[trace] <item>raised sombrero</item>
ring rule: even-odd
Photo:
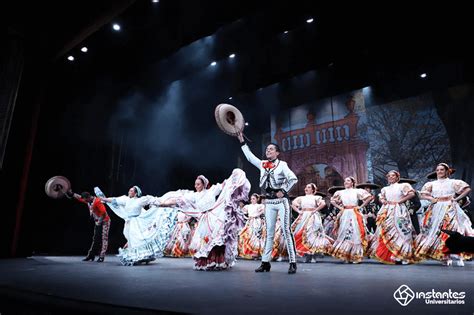
[[[45,193],[50,197],[54,199],[58,199],[64,197],[67,191],[71,189],[71,185],[69,181],[66,177],[62,176],[54,176],[47,181],[45,185]]]
[[[215,117],[218,127],[227,134],[233,136],[237,136],[238,133],[243,131],[245,125],[245,121],[243,116],[241,112],[234,106],[229,104],[219,104],[215,110]]]

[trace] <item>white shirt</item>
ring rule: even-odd
[[[199,192],[191,192],[185,195],[184,198],[193,203],[199,211],[206,211],[212,208],[216,201],[216,197],[221,193],[222,189],[222,184],[217,184],[213,185],[208,189],[204,189]]]
[[[264,205],[262,204],[250,204],[245,206],[244,206],[243,210],[247,213],[249,217],[259,217],[264,211]]]
[[[269,162],[266,160],[261,160],[256,157],[250,150],[247,144],[246,144],[241,147],[244,154],[248,161],[258,168],[260,171],[260,186],[263,190],[268,187],[272,189],[278,190],[282,190],[285,192],[289,192],[294,185],[298,182],[296,175],[290,170],[286,162],[279,160],[273,162],[276,166],[271,169],[266,169],[263,167],[264,163]]]
[[[410,184],[406,183],[399,183],[397,182],[383,188],[382,188],[380,196],[387,201],[392,202],[399,202],[402,198],[407,196],[409,192],[415,192],[415,191]]]
[[[136,198],[138,197],[131,198],[124,195],[116,198],[112,198],[112,204],[115,208],[112,208],[117,215],[122,218],[126,220],[130,218],[139,216],[141,213],[144,206],[152,204],[157,201],[157,198],[149,195]]]
[[[301,209],[314,209],[318,207],[322,204],[325,203],[322,197],[318,195],[304,195],[306,196],[302,196],[295,198],[294,202],[299,205]]]
[[[430,195],[433,197],[443,197],[454,196],[457,192],[457,194],[461,194],[463,190],[469,186],[465,181],[459,180],[446,178],[444,179],[440,179],[426,183],[423,187],[421,193]]]
[[[342,203],[342,205],[347,206],[353,206],[357,207],[358,205],[358,201],[360,200],[364,200],[372,195],[366,191],[366,190],[358,188],[351,188],[347,189],[336,191],[332,198],[332,200],[334,200],[339,203]]]

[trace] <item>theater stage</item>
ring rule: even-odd
[[[116,256],[108,256],[104,263],[82,262],[80,257],[33,256],[29,258],[0,260],[0,311],[1,315],[18,313],[37,314],[83,314],[87,313],[118,314],[192,313],[207,314],[396,314],[474,314],[474,262],[467,262],[465,267],[446,267],[432,260],[418,265],[405,265],[386,266],[369,259],[361,264],[343,264],[331,258],[319,258],[317,263],[299,263],[297,275],[287,275],[287,262],[274,262],[270,273],[256,274],[253,270],[259,265],[258,261],[239,260],[230,271],[216,272],[193,271],[191,259],[162,258],[147,265],[129,267],[121,266]],[[402,306],[394,299],[394,293],[401,285],[406,285],[414,292],[448,291],[465,292],[464,305],[427,305],[424,299],[415,298],[407,306]]]

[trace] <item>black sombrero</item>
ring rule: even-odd
[[[329,194],[333,194],[337,191],[339,190],[343,190],[346,188],[343,186],[333,186],[329,188],[328,191]]]
[[[366,183],[361,183],[356,185],[356,188],[365,188],[378,189],[382,188],[378,185],[373,183],[368,182]]]
[[[412,185],[412,184],[416,184],[417,182],[416,180],[407,178],[400,178],[399,181],[399,183],[408,183]]]

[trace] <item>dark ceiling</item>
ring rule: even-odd
[[[41,58],[67,64],[66,55],[77,53],[82,43],[91,48],[87,65],[80,71],[113,70],[119,65],[127,75],[147,68],[150,63],[155,63],[194,41],[214,33],[224,27],[241,23],[242,29],[254,31],[256,40],[247,43],[244,37],[248,34],[243,30],[241,38],[237,35],[215,52],[217,58],[231,50],[245,50],[249,54],[255,53],[252,62],[241,66],[250,67],[258,66],[258,77],[241,86],[241,90],[250,90],[289,78],[299,73],[314,69],[327,69],[330,64],[347,73],[357,71],[360,79],[365,81],[376,80],[398,71],[421,71],[423,67],[435,64],[452,63],[470,64],[473,50],[469,41],[473,23],[466,8],[447,8],[443,6],[417,7],[398,4],[388,4],[362,7],[353,4],[337,3],[330,6],[323,6],[314,1],[218,1],[164,0],[154,3],[150,0],[123,0],[119,1],[35,2],[29,3],[13,1],[7,19],[11,30],[18,32],[27,39],[27,55],[33,58]],[[294,40],[285,44],[287,53],[279,53],[278,41],[287,29]],[[120,22],[123,28],[120,35],[114,34],[109,24],[114,21]],[[310,16],[315,21],[310,25],[305,22]]]

